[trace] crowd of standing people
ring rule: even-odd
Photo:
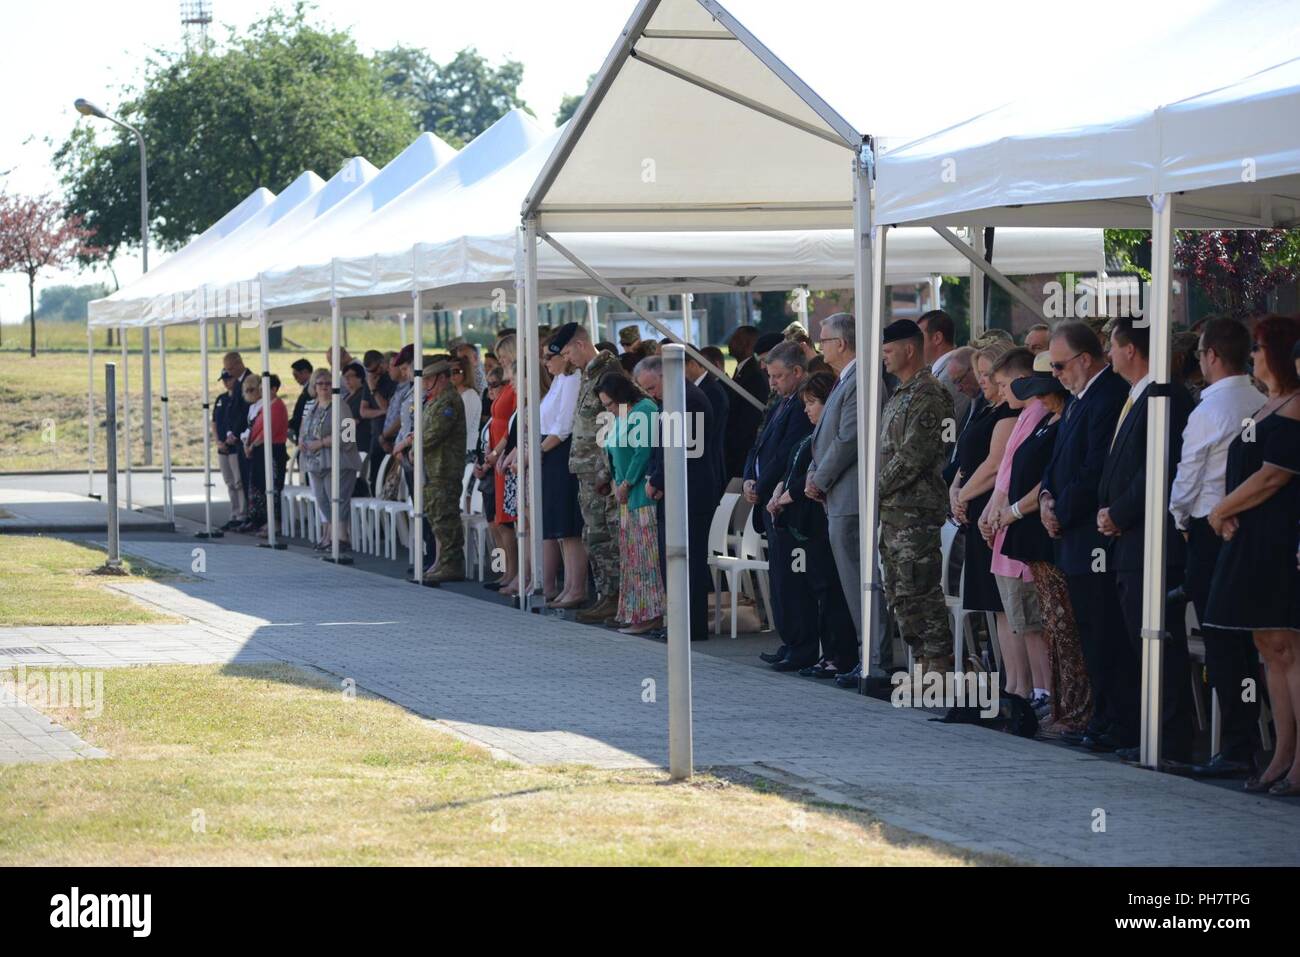
[[[877,485],[881,583],[890,629],[867,663],[859,660],[864,588],[859,556],[857,343],[852,315],[836,314],[818,322],[815,339],[797,324],[779,334],[741,325],[726,343],[735,369],[722,383],[723,352],[711,346],[689,356],[685,381],[690,638],[709,638],[711,526],[726,492],[738,493],[765,545],[772,621],[781,645],[762,657],[776,671],[830,679],[848,688],[887,674],[904,648],[918,676],[985,667],[978,630],[957,662],[950,599],[992,618],[985,640],[1001,663],[1002,691],[1033,708],[1043,733],[1079,747],[1137,758],[1147,522],[1164,527],[1167,590],[1162,737],[1170,765],[1205,776],[1241,775],[1250,791],[1300,794],[1300,568],[1297,555],[1300,491],[1299,318],[1268,316],[1249,323],[1215,316],[1174,340],[1174,382],[1152,384],[1148,327],[1131,319],[1034,325],[1019,344],[996,329],[959,348],[952,318],[938,310],[883,328]],[[496,578],[485,586],[511,598],[532,579],[518,546],[521,516],[540,525],[545,603],[582,621],[662,640],[666,604],[663,366],[658,343],[627,326],[615,344],[595,341],[585,325],[540,330],[540,503],[532,510],[520,474],[530,438],[515,389],[519,343],[506,332],[484,353],[468,342],[415,363],[415,352],[326,355],[327,368],[292,364],[301,392],[288,415],[275,378],[249,374],[236,352],[226,356],[211,423],[232,505],[231,529],[265,534],[266,498],[282,489],[290,440],[326,523],[321,548],[349,545],[346,502],[354,493],[396,498],[422,481],[426,540],[424,582],[436,585],[465,577],[462,508],[477,491],[492,538]],[[1208,760],[1194,761],[1191,666],[1184,612],[1189,603],[1200,626],[1207,674],[1222,712],[1222,745]],[[1167,396],[1169,511],[1146,516],[1147,431],[1152,396]],[[341,528],[330,528],[332,371],[342,369],[345,430],[338,461]],[[1259,697],[1260,660],[1277,742],[1270,762],[1260,768]],[[415,409],[421,408],[424,476],[414,476]],[[272,457],[274,489],[265,487],[266,454]]]

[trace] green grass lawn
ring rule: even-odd
[[[74,710],[50,715],[112,756],[108,759],[0,767],[0,865],[133,865],[386,864],[526,865],[609,864],[963,865],[1006,862],[963,852],[881,824],[860,811],[818,803],[761,779],[733,772],[700,775],[688,783],[670,783],[663,772],[524,767],[498,761],[384,700],[344,696],[338,682],[284,666],[153,666],[106,671],[103,713],[94,719]]]
[[[115,625],[173,621],[170,617],[153,612],[122,594],[105,588],[104,584],[116,579],[91,574],[104,562],[105,552],[59,539],[36,536],[0,535],[0,627],[56,625]],[[123,560],[123,567],[133,575],[157,576],[160,570],[141,562]]]
[[[93,380],[88,369],[84,324],[47,322],[38,324],[39,356],[31,359],[19,342],[8,327],[0,359],[4,368],[0,383],[0,473],[27,471],[76,471],[88,468],[87,418],[89,393],[93,393],[96,440],[93,460],[97,471],[105,469],[105,363],[118,363],[119,420],[123,416],[121,348],[106,349],[103,332],[96,331]],[[201,469],[204,419],[201,408],[201,370],[196,326],[177,326],[168,332],[168,377],[173,467]],[[285,348],[271,352],[271,370],[283,379],[286,398],[292,400],[296,391],[289,365],[300,356],[322,365],[330,340],[330,324],[305,321],[285,324]],[[128,372],[131,395],[130,451],[133,468],[143,464],[142,380],[144,374],[139,332],[129,334]],[[358,358],[366,349],[393,350],[400,348],[400,327],[393,320],[350,321],[348,347]],[[151,363],[155,444],[153,467],[162,468],[161,370],[155,335]],[[243,329],[238,346],[249,368],[261,370],[256,329]],[[210,395],[219,395],[222,348],[209,351]],[[119,469],[126,465],[127,444],[119,438]],[[432,326],[426,328],[426,349],[437,348]],[[230,347],[235,348],[233,326]]]

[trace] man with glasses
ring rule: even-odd
[[[1059,323],[1053,331],[1048,350],[1052,372],[1073,396],[1066,405],[1052,454],[1045,471],[1040,494],[1040,519],[1055,544],[1055,563],[1064,574],[1078,626],[1081,648],[1094,697],[1094,714],[1083,735],[1062,735],[1063,740],[1099,751],[1112,751],[1135,744],[1123,710],[1135,689],[1124,686],[1130,673],[1118,656],[1132,653],[1127,643],[1114,572],[1109,568],[1105,540],[1097,527],[1098,489],[1104,464],[1115,435],[1118,418],[1131,389],[1128,384],[1105,362],[1101,342],[1091,327],[1082,321]]]

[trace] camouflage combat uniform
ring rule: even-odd
[[[878,482],[881,526],[880,543],[885,598],[897,621],[903,637],[927,670],[934,670],[923,660],[947,659],[952,655],[952,637],[941,584],[940,529],[945,519],[948,497],[941,473],[945,459],[943,437],[945,421],[954,418],[953,399],[928,369],[923,369],[896,390],[881,414],[881,466]]]
[[[619,591],[619,509],[611,487],[602,495],[596,489],[612,483],[607,454],[597,441],[603,407],[596,391],[600,379],[609,372],[623,373],[622,365],[613,353],[603,349],[583,368],[573,426],[568,470],[579,480],[579,504],[584,524],[582,534],[586,544],[598,594],[602,602],[617,599]]]
[[[464,576],[464,531],[461,519],[460,499],[465,468],[466,425],[464,404],[456,388],[448,385],[436,397],[424,404],[422,421],[424,482],[423,497],[424,516],[429,523],[438,544],[437,565],[426,577],[435,580],[458,580]]]

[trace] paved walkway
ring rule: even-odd
[[[167,660],[204,653],[219,661],[285,660],[318,668],[399,703],[503,754],[531,763],[583,762],[604,766],[661,766],[667,763],[667,658],[664,645],[541,617],[294,554],[210,542],[204,574],[191,573],[193,542],[133,542],[127,552],[186,572],[187,580],[113,585],[192,621],[189,626],[94,630],[100,636],[37,636],[26,630],[0,630],[0,644],[38,644],[68,660]],[[832,798],[862,804],[890,823],[962,846],[1040,863],[1278,865],[1300,863],[1300,809],[1295,804],[1215,787],[977,728],[933,723],[927,714],[697,653],[693,656],[696,765],[751,765]],[[642,700],[650,679],[655,701]]]

